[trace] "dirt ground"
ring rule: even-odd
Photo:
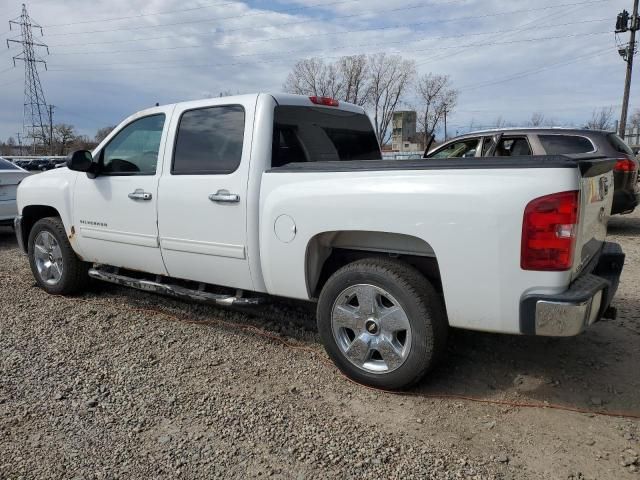
[[[551,339],[453,331],[447,361],[417,388],[403,394],[384,394],[353,384],[327,364],[315,331],[313,309],[280,301],[251,314],[176,301],[110,285],[93,285],[83,296],[69,299],[49,296],[37,288],[10,229],[0,229],[0,478],[239,478],[268,476],[278,478],[455,478],[546,479],[640,479],[640,420],[542,408],[525,408],[425,396],[454,394],[484,399],[563,406],[640,415],[640,213],[611,219],[609,239],[621,243],[627,256],[622,282],[613,306],[618,307],[618,320],[601,322],[577,338]],[[248,326],[302,348],[295,349],[250,330],[218,323],[222,320]],[[173,318],[148,309],[172,313]]]

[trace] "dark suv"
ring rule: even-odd
[[[640,191],[638,183],[638,161],[630,147],[615,133],[596,130],[553,128],[523,128],[521,129],[499,129],[474,132],[457,137],[439,146],[427,154],[426,158],[441,158],[495,156],[562,155],[575,158],[597,154],[618,159],[614,171],[614,197],[611,214],[631,213],[640,201]]]

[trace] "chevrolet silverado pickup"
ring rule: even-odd
[[[91,278],[181,298],[223,305],[252,306],[265,301],[270,295],[317,302],[317,326],[326,351],[339,368],[356,381],[383,388],[403,388],[420,380],[443,356],[449,327],[513,334],[572,336],[613,311],[609,306],[618,284],[625,256],[617,244],[604,242],[612,201],[614,159],[548,156],[383,160],[371,122],[361,107],[326,98],[262,93],[171,104],[142,111],[124,120],[94,151],[75,151],[67,166],[25,178],[18,189],[17,239],[27,256],[37,283],[50,294],[64,295],[79,292]]]

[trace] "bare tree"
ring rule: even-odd
[[[507,123],[501,115],[499,115],[494,122],[493,128],[503,128],[507,126]]]
[[[424,134],[425,145],[433,137],[435,132],[446,113],[450,113],[457,103],[458,91],[451,87],[450,77],[443,75],[439,75],[428,73],[419,78],[416,85],[416,91],[418,99],[418,123]]]
[[[391,134],[389,127],[394,112],[400,104],[415,75],[415,62],[406,60],[399,56],[380,53],[369,57],[369,75],[370,95],[367,103],[372,110],[375,132],[381,145],[386,144],[390,138]]]
[[[342,86],[341,99],[348,102],[363,106],[367,103],[370,91],[368,83],[368,61],[366,55],[355,55],[340,58],[337,63]]]
[[[285,91],[296,94],[307,95],[326,96],[339,99],[342,88],[342,83],[340,80],[339,70],[336,64],[326,64],[321,58],[311,58],[297,62],[288,76],[283,87]]]
[[[116,126],[108,126],[106,127],[100,128],[96,133],[94,138],[96,143],[99,143],[107,137],[115,127]]]
[[[586,123],[586,128],[597,130],[611,130],[613,125],[614,109],[611,105],[608,107],[602,107],[598,109],[594,109],[591,119]]]
[[[390,137],[389,127],[394,110],[399,106],[415,74],[415,62],[405,60],[399,56],[378,54],[369,56],[359,55],[343,57],[333,63],[327,64],[320,58],[305,59],[296,63],[283,85],[284,91],[302,95],[326,96],[367,107],[371,110],[377,135],[380,142],[385,143]]]
[[[545,124],[545,117],[543,113],[539,112],[534,112],[531,117],[531,118],[528,122],[530,126],[536,127],[541,126]]]
[[[64,155],[68,147],[72,144],[76,137],[75,127],[71,125],[67,124],[58,124],[53,126],[53,130],[54,144],[56,145],[56,149],[60,155]]]

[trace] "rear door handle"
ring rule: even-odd
[[[128,197],[133,200],[142,200],[147,201],[152,199],[152,194],[148,192],[146,192],[142,189],[137,189],[133,192],[128,194]]]
[[[240,200],[240,196],[237,194],[230,193],[228,190],[222,189],[213,194],[211,194],[207,197],[212,201],[217,202],[234,203],[238,203]]]

